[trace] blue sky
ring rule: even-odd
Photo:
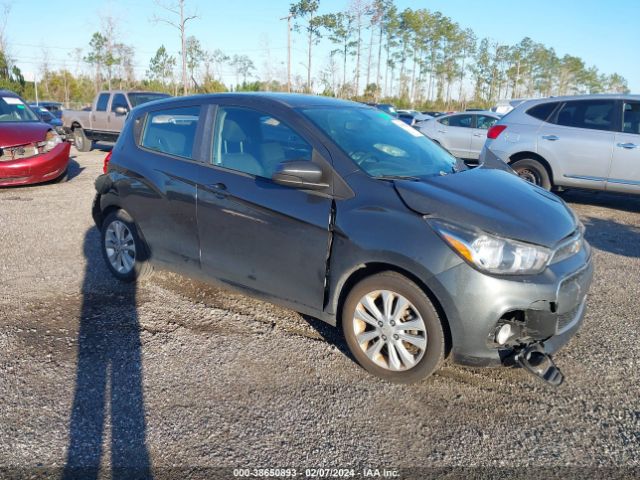
[[[640,93],[640,64],[638,60],[640,0],[599,1],[595,0],[396,0],[397,7],[426,8],[440,11],[464,27],[471,27],[479,37],[487,36],[497,41],[512,44],[527,36],[556,49],[559,56],[567,53],[579,56],[605,73],[617,72],[626,77],[633,92]],[[92,33],[100,28],[99,14],[108,12],[120,20],[119,30],[122,41],[136,47],[136,73],[143,76],[150,58],[162,43],[175,55],[179,50],[179,36],[171,27],[155,24],[151,20],[153,13],[159,11],[152,0],[84,0],[71,9],[50,0],[11,0],[13,5],[6,32],[11,53],[29,79],[42,61],[44,48],[48,51],[49,61],[54,69],[64,65],[74,70],[73,49],[77,46],[86,49]],[[201,17],[189,24],[189,33],[199,38],[205,48],[212,50],[218,48],[229,54],[246,54],[253,58],[259,76],[269,69],[273,74],[284,73],[286,66],[286,25],[279,18],[287,15],[290,0],[188,0],[189,9],[197,11]],[[304,76],[305,44],[303,38],[294,33],[293,72]],[[321,13],[345,9],[349,0],[321,0]],[[324,41],[317,49],[313,60],[316,67],[322,67],[327,61],[329,45]],[[236,82],[228,67],[225,72],[225,82]]]

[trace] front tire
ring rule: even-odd
[[[132,282],[149,276],[152,272],[152,267],[149,263],[146,246],[139,236],[137,228],[130,216],[124,210],[118,210],[109,214],[102,223],[101,236],[101,246],[104,259],[111,273],[119,280],[125,282]]]
[[[524,180],[539,186],[549,191],[552,187],[552,185],[549,174],[544,165],[542,165],[539,161],[532,159],[523,159],[514,162],[511,166],[518,176]]]
[[[87,138],[85,133],[83,129],[78,127],[73,130],[74,142],[76,149],[81,152],[88,152],[92,150],[93,145],[93,141]]]
[[[351,352],[362,367],[371,373],[383,379],[397,383],[413,383],[428,377],[439,368],[444,359],[445,347],[445,338],[441,321],[433,304],[423,290],[410,280],[395,272],[383,272],[364,279],[355,286],[347,296],[342,312],[342,326],[344,335]]]

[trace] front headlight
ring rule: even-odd
[[[473,266],[482,271],[494,274],[509,275],[521,275],[536,274],[542,272],[548,264],[551,256],[551,251],[545,247],[504,238],[480,231],[473,231],[438,219],[427,219],[429,223],[450,247],[465,260]]]
[[[44,152],[48,152],[52,150],[55,146],[59,145],[63,141],[59,134],[53,130],[49,130],[45,137],[45,141],[41,143]]]

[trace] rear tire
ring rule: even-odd
[[[141,280],[150,276],[153,270],[152,266],[148,261],[148,249],[138,234],[138,230],[132,218],[123,210],[118,210],[109,214],[102,223],[101,236],[101,248],[104,260],[112,274],[119,280],[127,283]]]
[[[73,130],[74,142],[76,149],[81,152],[88,152],[92,150],[93,146],[93,141],[87,138],[84,130],[80,127],[78,127]]]
[[[511,164],[511,166],[518,176],[524,180],[539,186],[549,191],[553,186],[548,172],[544,165],[538,161],[533,159],[522,159]]]
[[[373,275],[356,284],[346,298],[342,311],[342,326],[344,335],[351,352],[362,367],[371,373],[383,379],[397,383],[414,383],[429,376],[438,369],[444,360],[445,348],[445,337],[442,324],[434,305],[424,291],[413,282],[399,273],[389,271]]]

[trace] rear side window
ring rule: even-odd
[[[477,123],[476,128],[481,129],[488,129],[494,125],[498,120],[496,118],[488,116],[482,115],[478,115],[477,118]]]
[[[537,105],[530,108],[526,111],[527,114],[535,118],[540,120],[545,121],[549,118],[557,106],[558,106],[559,102],[550,102]]]
[[[141,145],[146,148],[171,155],[191,159],[193,158],[193,147],[200,114],[200,106],[191,106],[150,112],[147,116],[142,137]]]
[[[624,102],[623,123],[623,132],[626,133],[636,134],[640,134],[640,102]]]
[[[449,117],[449,121],[448,125],[454,127],[471,128],[472,124],[472,115],[458,115]]]
[[[110,95],[109,93],[104,93],[99,95],[98,100],[96,106],[96,111],[106,111]]]
[[[615,102],[611,100],[589,100],[585,101],[573,101],[567,102],[562,106],[557,115],[556,124],[564,126],[579,128],[599,130],[611,130],[613,124],[615,108]]]

